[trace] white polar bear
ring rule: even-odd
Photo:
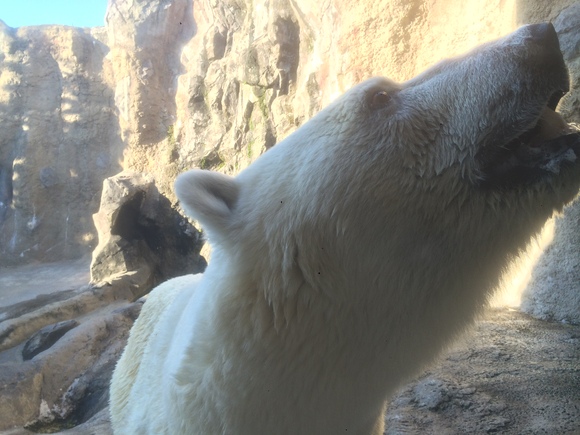
[[[571,131],[552,110],[569,83],[553,26],[542,24],[524,27],[499,41],[484,46],[462,57],[442,63],[402,85],[377,77],[357,85],[234,178],[206,171],[190,171],[178,177],[175,190],[185,210],[202,224],[213,247],[212,260],[204,274],[173,279],[153,291],[133,329],[125,351],[114,373],[111,391],[112,423],[116,434],[382,434],[386,399],[435,357],[470,322],[486,302],[508,261],[526,246],[550,216],[574,198],[580,185],[580,169],[576,160],[580,147],[580,135]]]

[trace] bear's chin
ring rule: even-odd
[[[551,99],[549,104],[542,111],[531,128],[506,143],[486,147],[479,152],[477,156],[483,175],[478,186],[484,188],[504,188],[528,186],[559,174],[563,168],[573,165],[580,156],[580,130],[575,126],[566,123],[560,115],[553,110],[562,94]]]

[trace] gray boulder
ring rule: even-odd
[[[151,176],[128,172],[123,172],[113,177],[107,178],[104,182],[99,212],[93,216],[98,233],[99,243],[94,252],[91,267],[91,280],[96,283],[109,280],[113,277],[130,272],[135,272],[140,276],[139,289],[135,295],[135,299],[145,294],[156,284],[176,276],[201,272],[205,269],[206,261],[199,254],[203,242],[199,231],[174,209],[168,199],[159,192]]]
[[[119,301],[85,315],[76,322],[67,325],[79,324],[65,333],[51,345],[28,360],[23,359],[22,352],[26,344],[20,343],[0,353],[0,431],[18,427],[30,429],[35,432],[53,431],[58,428],[75,426],[88,420],[108,405],[108,388],[113,368],[123,349],[131,326],[138,314],[142,304]]]
[[[26,342],[22,351],[22,356],[25,361],[32,359],[33,357],[54,345],[58,340],[70,330],[78,326],[79,324],[76,320],[72,319],[72,320],[63,321],[43,328],[36,333]]]

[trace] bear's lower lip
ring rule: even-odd
[[[562,90],[556,91],[552,94],[548,102],[547,107],[552,110],[555,111],[556,108],[558,104],[561,99],[568,91],[568,89],[564,90]],[[565,87],[568,88],[568,86]]]
[[[566,123],[560,115],[552,109],[565,93],[559,92],[554,94],[539,116],[533,127],[505,144],[482,150],[478,153],[478,159],[483,173],[479,185],[487,188],[510,187],[537,182],[551,175],[558,174],[563,166],[569,165],[580,159],[580,130],[574,126]]]
[[[539,146],[545,142],[563,135],[574,132],[574,129],[555,111],[558,104],[562,97],[566,94],[567,90],[559,90],[553,92],[544,108],[538,116],[532,127],[508,143],[505,147],[513,149],[519,146],[525,146],[534,147]]]
[[[538,147],[546,142],[561,136],[574,132],[574,129],[568,124],[564,120],[559,114],[552,109],[548,106],[544,108],[534,127],[516,138],[514,141],[522,142],[522,145],[533,147]]]

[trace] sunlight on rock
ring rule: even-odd
[[[545,249],[550,245],[554,238],[554,217],[547,222],[538,238],[530,244],[526,252],[521,255],[509,268],[504,277],[497,292],[489,302],[492,307],[503,307],[519,308],[522,301],[522,296],[528,285],[531,279],[533,270]]]

